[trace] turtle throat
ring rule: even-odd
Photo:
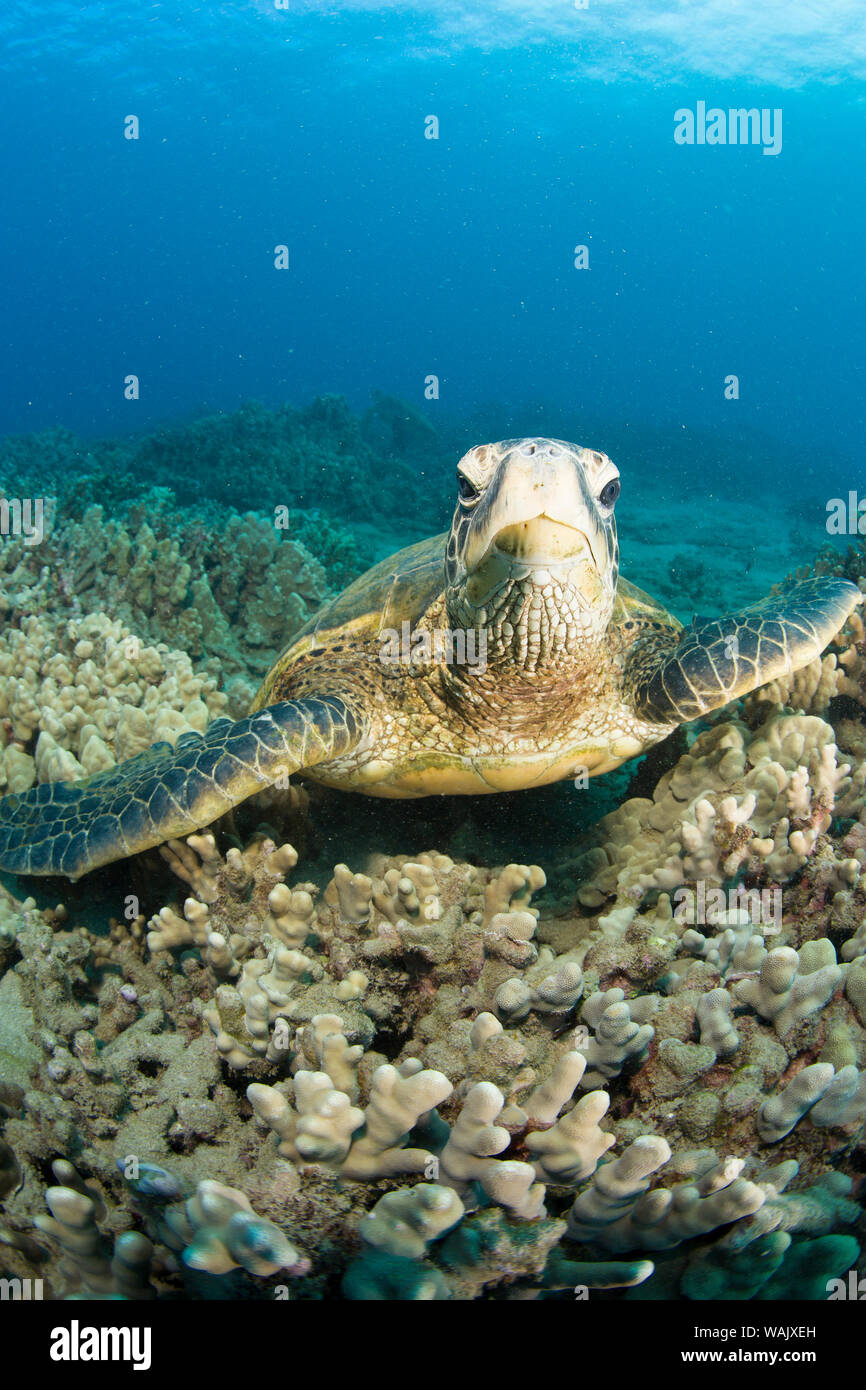
[[[570,666],[591,657],[609,623],[613,605],[613,588],[605,584],[587,552],[569,558],[568,562],[548,565],[531,564],[494,550],[478,568],[445,594],[450,623],[456,628],[475,629],[477,642],[486,648],[486,664],[501,669],[510,667],[531,675]]]

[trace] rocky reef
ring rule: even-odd
[[[856,615],[823,660],[674,737],[639,768],[629,794],[586,833],[564,829],[546,864],[479,862],[446,840],[386,855],[361,823],[324,878],[304,861],[319,809],[302,787],[259,797],[241,817],[71,888],[57,881],[38,901],[10,879],[0,894],[0,1276],[44,1279],[47,1297],[471,1300],[751,1300],[826,1299],[828,1281],[863,1269],[866,1089],[866,631]],[[162,491],[105,505],[89,493],[61,496],[40,547],[9,537],[0,547],[0,592],[6,620],[0,643],[1,791],[83,777],[243,707],[278,648],[364,561],[358,535],[315,517],[281,535],[265,514],[238,514],[222,483],[206,503]],[[423,429],[382,400],[350,437],[370,453]],[[865,548],[831,561],[866,588]],[[313,504],[305,481],[286,501],[301,512]],[[309,443],[316,418],[291,425]]]

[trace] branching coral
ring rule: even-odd
[[[741,1178],[742,1161],[730,1159],[708,1170],[697,1182],[650,1190],[649,1179],[672,1155],[666,1142],[651,1135],[634,1141],[620,1158],[598,1170],[591,1185],[576,1199],[569,1217],[569,1236],[580,1241],[590,1239],[607,1250],[666,1249],[749,1215],[762,1205],[766,1196],[758,1186]]]
[[[693,746],[659,782],[651,799],[631,799],[600,822],[596,835],[602,844],[589,849],[578,863],[578,902],[590,909],[615,896],[639,900],[652,890],[671,890],[692,880],[717,885],[745,873],[765,882],[782,883],[806,863],[835,814],[845,814],[862,805],[865,766],[854,769],[839,758],[833,729],[817,717],[776,713],[755,734],[739,723],[718,724],[700,734]]]
[[[734,992],[740,1001],[751,1006],[764,1018],[772,1022],[778,1034],[782,1037],[804,1018],[826,1004],[842,978],[842,971],[836,963],[835,951],[831,942],[827,939],[805,943],[802,954],[786,947],[776,949],[764,955],[758,979],[744,979],[734,983]]]
[[[210,719],[222,713],[227,703],[213,676],[195,674],[188,656],[163,644],[148,646],[119,620],[96,614],[67,621],[32,615],[18,628],[7,628],[0,641],[0,714],[5,730],[0,771],[6,779],[0,790],[23,791],[37,780],[75,780],[109,768],[163,739],[174,743],[183,732],[202,732]]]

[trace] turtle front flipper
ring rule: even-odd
[[[311,698],[275,704],[237,722],[224,718],[214,721],[204,734],[182,734],[175,747],[163,742],[111,770],[82,781],[45,783],[21,795],[10,795],[0,800],[0,869],[17,874],[42,875],[63,874],[75,880],[91,870],[206,826],[231,808],[282,777],[343,755],[357,743],[362,731],[351,709],[339,698]]]
[[[660,724],[678,724],[706,714],[784,674],[796,671],[818,656],[864,597],[856,586],[844,580],[830,577],[804,580],[792,585],[786,593],[771,596],[739,613],[714,620],[698,619],[679,634],[671,632],[668,645],[636,645],[625,680],[631,683],[635,710],[642,716]]]

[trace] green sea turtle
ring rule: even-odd
[[[404,549],[357,580],[299,634],[271,669],[246,718],[214,720],[203,736],[188,733],[83,782],[46,784],[0,801],[0,868],[16,873],[79,875],[200,828],[263,788],[298,772],[334,787],[390,798],[511,791],[608,771],[652,746],[678,726],[811,661],[841,627],[862,596],[854,585],[834,577],[806,580],[739,613],[683,627],[653,599],[619,577],[614,505],[620,489],[618,470],[605,454],[544,437],[488,444],[470,450],[458,463],[458,497],[450,532]]]

